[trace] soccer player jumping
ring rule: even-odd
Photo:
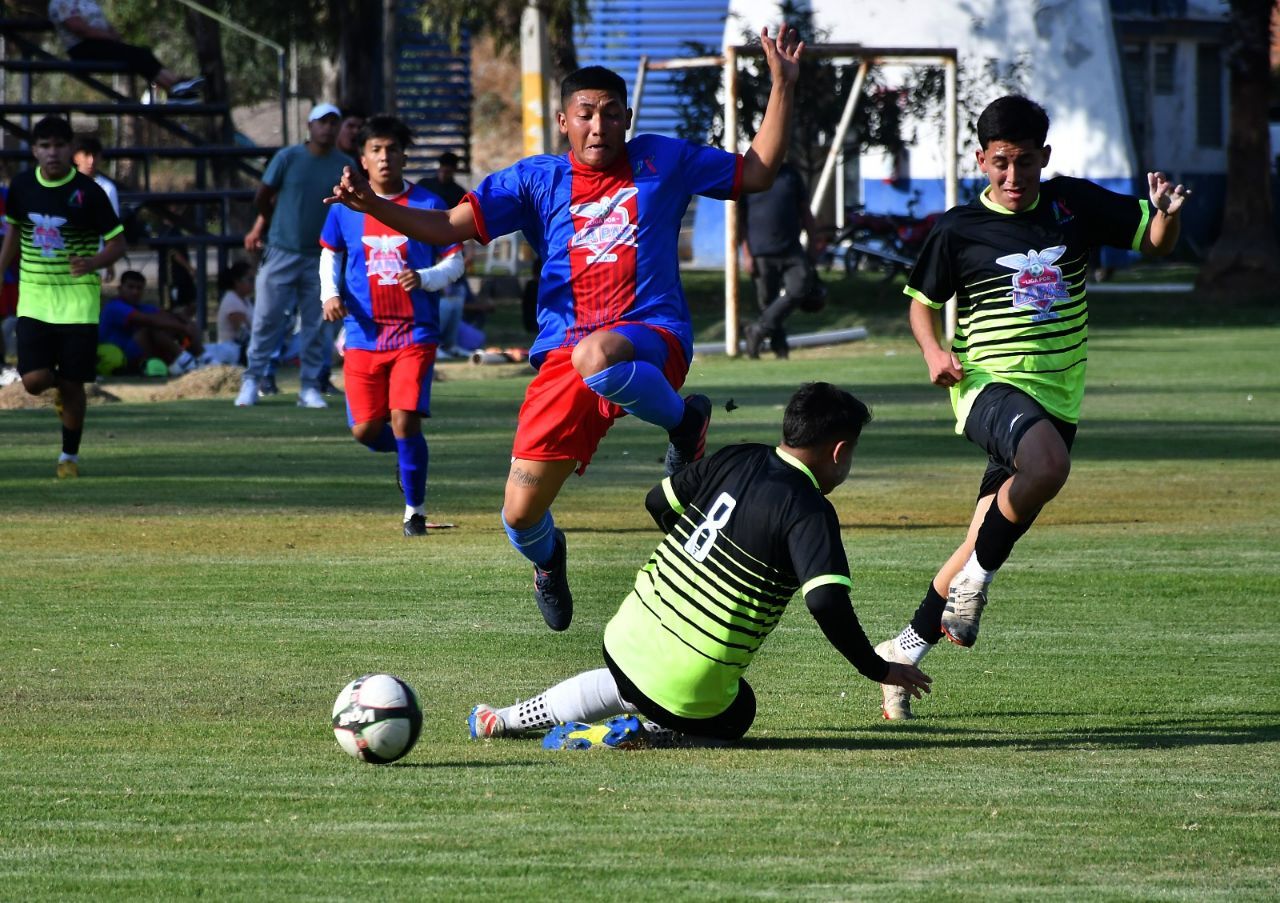
[[[908,627],[876,648],[886,660],[918,664],[943,635],[962,647],[975,645],[990,582],[1044,507],[1066,483],[1085,384],[1088,330],[1085,283],[1091,249],[1104,244],[1160,257],[1173,251],[1180,233],[1179,212],[1190,192],[1158,172],[1148,174],[1149,201],[1117,194],[1086,180],[1062,177],[1039,181],[1052,149],[1045,143],[1050,122],[1043,108],[1023,96],[1005,96],[991,103],[978,118],[976,161],[990,183],[976,200],[946,212],[927,238],[904,292],[911,297],[910,324],[934,385],[949,388],[957,420],[957,430],[989,454],[968,536],[937,573]],[[896,686],[884,685],[884,716],[891,720],[911,718],[910,696]],[[953,294],[957,297],[958,325],[950,350],[939,342],[940,310]]]
[[[324,320],[345,322],[344,373],[349,420],[354,438],[375,452],[397,453],[399,480],[405,500],[403,535],[412,537],[427,535],[425,500],[429,448],[421,430],[421,418],[430,416],[430,392],[438,342],[439,290],[463,275],[463,259],[458,244],[438,247],[412,240],[372,218],[337,203],[330,208],[319,239],[322,247],[319,276]],[[405,181],[402,174],[411,137],[408,127],[391,116],[373,116],[362,126],[356,139],[361,162],[378,197],[405,209],[445,209],[445,204],[437,195]],[[347,301],[339,292],[344,281],[339,269],[343,252],[346,256]]]
[[[679,279],[677,247],[680,221],[693,194],[726,200],[770,187],[787,150],[789,121],[803,45],[794,30],[782,25],[775,39],[764,30],[760,38],[773,81],[768,106],[750,149],[743,156],[652,134],[625,140],[632,118],[622,77],[603,67],[580,68],[562,82],[559,128],[571,147],[567,156],[532,156],[487,177],[462,203],[447,212],[412,210],[378,198],[361,176],[348,169],[329,201],[368,213],[403,234],[429,244],[447,245],[475,238],[483,243],[520,229],[543,261],[538,294],[538,335],[529,357],[538,373],[528,386],[519,417],[501,517],[511,544],[535,565],[535,598],[550,629],[566,630],[573,613],[566,570],[567,543],[549,508],[571,473],[583,473],[601,439],[616,419],[628,412],[669,432],[666,471],[672,475],[702,456],[711,403],[704,395],[679,396],[692,355],[692,324]]]

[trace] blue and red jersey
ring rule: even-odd
[[[431,267],[448,256],[462,250],[458,244],[440,248],[410,239],[369,215],[357,212],[341,204],[334,204],[329,210],[320,237],[320,246],[346,255],[344,303],[348,311],[344,321],[346,347],[359,350],[392,350],[414,344],[437,344],[439,336],[439,293],[418,289],[407,292],[398,284],[397,274],[406,269],[419,270]],[[406,207],[447,210],[447,205],[436,195],[418,186],[406,186],[405,190],[388,200]]]
[[[741,187],[742,157],[718,149],[656,135],[640,135],[630,141],[611,169],[600,171],[582,165],[571,155],[529,157],[487,177],[465,200],[471,204],[480,242],[485,243],[498,236],[520,230],[543,261],[538,294],[538,335],[529,354],[532,365],[539,366],[547,351],[572,346],[593,331],[623,322],[638,322],[667,329],[678,337],[688,360],[692,354],[692,326],[679,275],[678,245],[681,222],[693,194],[721,200],[736,199]]]

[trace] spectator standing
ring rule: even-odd
[[[324,202],[341,178],[345,167],[354,166],[354,161],[334,147],[342,114],[336,106],[323,102],[312,109],[308,122],[309,141],[280,150],[270,162],[254,201],[260,213],[244,242],[248,251],[265,250],[257,273],[253,324],[245,374],[235,403],[239,408],[257,403],[259,382],[267,375],[270,357],[278,348],[295,309],[300,319],[300,387],[297,405],[309,408],[327,408],[319,383],[324,358],[319,276],[320,236],[327,212]]]
[[[754,278],[760,317],[745,328],[746,354],[752,359],[758,358],[764,339],[768,338],[773,351],[779,359],[789,356],[784,322],[797,306],[806,310],[820,309],[825,296],[813,261],[821,250],[815,219],[809,209],[807,188],[798,170],[788,162],[784,162],[772,186],[757,195],[746,195],[738,202],[744,239],[741,246],[745,265]],[[808,252],[800,241],[802,229],[808,238]]]

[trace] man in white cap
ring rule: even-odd
[[[319,278],[320,234],[328,211],[322,200],[331,194],[345,167],[355,165],[351,158],[334,148],[342,114],[334,104],[319,103],[310,111],[307,142],[281,149],[270,161],[254,200],[259,214],[243,243],[250,252],[265,250],[256,276],[256,299],[245,373],[235,403],[239,408],[256,404],[260,384],[267,375],[270,358],[279,347],[296,309],[300,319],[300,388],[297,405],[309,408],[328,407],[318,387],[324,356]]]

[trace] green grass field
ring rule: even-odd
[[[297,410],[290,394],[243,411],[226,400],[93,406],[85,436],[80,481],[56,483],[57,425],[50,410],[0,412],[0,785],[0,899],[696,899],[1271,900],[1280,896],[1280,667],[1280,376],[1276,308],[1213,312],[1155,297],[1097,299],[1088,398],[1071,481],[1000,574],[976,649],[940,648],[924,662],[937,687],[910,724],[881,721],[878,690],[833,652],[798,599],[750,671],[761,709],[747,741],[732,750],[550,753],[535,740],[469,742],[464,719],[475,702],[508,703],[600,662],[601,631],[657,537],[641,499],[660,474],[664,437],[638,422],[619,423],[585,478],[572,480],[555,509],[567,533],[578,614],[567,634],[547,632],[529,596],[530,570],[509,547],[496,519],[524,372],[451,365],[435,390],[429,494],[432,515],[460,526],[418,542],[401,538],[392,456],[373,456],[348,439],[343,412]],[[951,427],[943,393],[928,386],[913,344],[898,331],[861,343],[756,362],[697,360],[689,382],[718,402],[708,444],[775,440],[783,402],[801,380],[824,377],[853,390],[875,407],[849,482],[832,496],[844,527],[859,615],[874,643],[902,626],[966,525],[983,460]],[[333,698],[349,679],[375,669],[401,674],[421,693],[427,720],[420,745],[396,767],[362,766],[340,752],[327,724]],[[866,315],[829,308],[824,322]]]

